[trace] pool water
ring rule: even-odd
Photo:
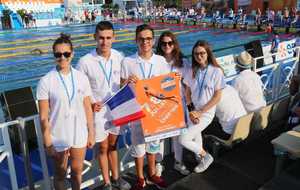
[[[75,55],[72,64],[75,65],[80,57],[89,52],[95,47],[93,36],[95,25],[76,25],[65,27],[53,27],[13,31],[0,31],[0,92],[23,87],[30,86],[34,89],[41,76],[42,76],[54,67],[54,60],[51,50],[53,42],[59,35],[62,32],[70,34],[75,47]],[[195,42],[200,39],[207,40],[212,46],[214,50],[246,43],[258,39],[263,40],[269,37],[265,34],[253,35],[253,33],[218,29],[210,29],[191,26],[165,25],[157,24],[152,26],[155,28],[155,35],[158,36],[162,32],[168,30],[174,32],[177,36],[183,53],[188,56],[191,54],[191,50]],[[127,56],[136,52],[136,46],[134,41],[136,24],[115,24],[116,36],[117,42],[113,44],[113,48],[123,52]],[[244,49],[242,45],[239,47],[231,48],[216,52],[216,57],[229,54],[238,53]],[[46,53],[41,54],[37,54],[31,51],[39,49]]]

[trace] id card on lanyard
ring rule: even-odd
[[[201,80],[200,75],[201,72],[200,69],[198,70],[197,75],[197,86],[200,87],[198,97],[199,98],[201,97],[202,93],[204,87],[203,87],[207,73],[208,67],[206,67],[205,70],[205,72],[202,78],[202,81],[199,80]]]
[[[151,78],[152,74],[153,64],[151,63],[146,63],[142,60],[140,59],[142,58],[137,58],[138,64],[139,62],[140,69],[142,73],[143,77],[143,79],[147,79]],[[150,67],[148,72],[146,74],[146,65],[144,64],[150,64]]]
[[[67,119],[70,115],[74,115],[75,114],[75,110],[73,109],[72,102],[75,96],[75,85],[73,73],[73,69],[72,66],[70,70],[71,74],[71,81],[72,87],[71,85],[72,89],[70,93],[68,90],[67,85],[58,69],[57,70],[58,75],[61,82],[64,88],[65,93],[68,99],[69,109],[66,114],[65,116]]]
[[[104,62],[100,60],[99,63],[99,65],[104,75],[106,81],[109,88],[110,90],[111,88],[111,80],[113,67],[112,63],[112,59],[110,59],[104,63],[102,63]],[[109,72],[106,72],[107,71]]]

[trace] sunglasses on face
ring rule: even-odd
[[[195,57],[196,56],[200,56],[198,55],[203,56],[207,54],[208,53],[204,51],[202,52],[194,52]]]
[[[161,43],[162,46],[168,46],[166,45],[170,46],[174,45],[174,42],[172,41],[164,42],[163,40]]]
[[[55,52],[54,55],[55,58],[61,58],[63,56],[66,58],[72,57],[71,56],[72,53],[70,52],[62,52],[64,53],[59,52]]]

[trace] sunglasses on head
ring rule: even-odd
[[[62,54],[65,58],[69,58],[70,57],[72,53],[70,52],[62,52],[64,53],[59,52],[55,52],[54,55],[55,58],[61,58],[62,56]]]
[[[162,46],[168,46],[166,45],[170,46],[174,45],[174,42],[172,41],[165,42],[163,41],[161,42]]]

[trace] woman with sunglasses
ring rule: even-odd
[[[56,67],[46,74],[39,82],[37,89],[37,97],[39,105],[41,126],[46,153],[53,159],[54,167],[54,188],[58,190],[66,188],[64,182],[67,170],[68,160],[70,160],[71,172],[71,184],[73,190],[79,190],[81,182],[81,174],[86,151],[86,147],[91,148],[94,144],[94,138],[93,117],[90,100],[91,92],[89,82],[86,76],[80,72],[72,68],[71,61],[74,55],[73,50],[73,46],[69,36],[62,34],[57,38],[52,47],[56,63]]]
[[[166,31],[161,34],[158,40],[158,44],[156,49],[156,53],[164,57],[169,65],[169,72],[176,72],[182,76],[183,79],[185,77],[184,76],[190,65],[187,59],[183,58],[183,55],[180,49],[179,44],[177,40],[175,35],[171,32],[170,31]],[[183,148],[181,144],[179,143],[178,138],[179,137],[173,137],[172,140],[172,147],[174,151],[175,159],[174,169],[178,171],[183,175],[188,175],[190,172],[182,162],[182,152]],[[161,161],[164,153],[164,141],[161,141],[160,155],[158,155],[157,160],[159,162]],[[162,166],[158,162],[157,167],[156,166],[159,174],[161,169],[162,171]],[[182,98],[184,94],[184,85],[182,85]],[[184,98],[183,100],[183,105],[186,105]]]
[[[187,86],[187,100],[191,100],[192,102],[188,102],[189,116],[190,121],[186,133],[180,136],[180,141],[183,146],[189,150],[195,153],[199,164],[194,168],[194,172],[199,173],[205,171],[213,161],[213,157],[203,149],[202,140],[202,132],[212,121],[215,115],[216,107],[217,103],[220,101],[222,90],[225,86],[225,81],[223,73],[214,56],[211,49],[206,41],[199,40],[194,46],[192,50],[192,70],[184,77],[184,82]],[[191,106],[193,102],[194,106]]]

